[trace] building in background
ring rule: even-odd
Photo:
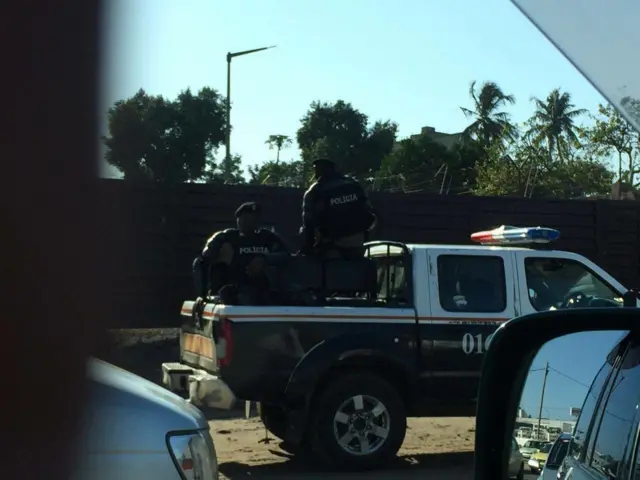
[[[462,139],[463,133],[453,133],[453,134],[441,132],[437,132],[435,128],[430,126],[426,126],[421,128],[421,133],[409,136],[413,140],[417,140],[421,136],[427,136],[436,142],[440,143],[448,148],[452,148],[455,144],[459,143]]]

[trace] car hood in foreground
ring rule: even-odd
[[[81,448],[88,448],[93,451],[116,450],[120,451],[145,449],[152,450],[166,450],[166,434],[172,431],[205,429],[209,427],[201,411],[181,398],[162,387],[132,373],[97,359],[90,359],[87,368],[89,384],[88,400],[83,425]]]

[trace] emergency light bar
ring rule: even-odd
[[[473,242],[489,245],[506,245],[529,244],[535,243],[538,244],[546,244],[556,240],[560,237],[560,232],[554,229],[542,227],[527,227],[523,228],[504,225],[493,230],[477,232],[470,235]]]

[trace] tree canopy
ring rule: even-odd
[[[468,105],[459,107],[468,124],[462,131],[446,134],[427,127],[407,138],[398,138],[398,125],[390,119],[371,119],[346,100],[312,102],[301,118],[297,132],[275,132],[265,139],[265,158],[249,159],[253,163],[244,174],[240,155],[233,154],[228,159],[217,153],[225,141],[226,106],[224,98],[215,89],[203,88],[195,95],[188,88],[172,100],[140,90],[130,98],[116,102],[108,111],[108,135],[102,139],[106,147],[106,161],[120,171],[126,181],[167,183],[202,182],[235,184],[244,183],[288,187],[307,187],[312,180],[311,162],[319,155],[328,155],[338,164],[341,171],[357,178],[371,191],[418,192],[464,195],[498,195],[565,198],[604,197],[610,195],[614,180],[640,188],[640,135],[612,106],[602,104],[594,114],[573,104],[571,93],[557,88],[540,98],[532,97],[531,117],[518,126],[513,120],[508,108],[516,103],[516,98],[493,81],[470,83]],[[628,97],[621,102],[627,118],[640,118],[640,100]]]

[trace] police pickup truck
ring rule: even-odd
[[[307,286],[305,295],[276,295],[279,304],[270,306],[227,305],[218,298],[208,299],[202,312],[194,312],[192,300],[182,304],[181,363],[163,363],[164,384],[173,391],[186,391],[194,404],[218,408],[232,408],[237,399],[259,402],[259,413],[267,429],[286,443],[309,449],[324,463],[355,469],[377,467],[394,457],[404,441],[407,416],[474,416],[483,355],[497,326],[514,317],[542,310],[623,305],[627,289],[597,265],[578,254],[550,249],[549,244],[560,236],[557,230],[539,227],[527,228],[503,227],[470,236],[477,245],[426,245],[379,241],[366,244],[366,257],[361,260],[322,261],[292,257],[291,263],[303,262],[300,270],[308,279],[287,283]],[[313,285],[314,269],[313,261],[318,262],[322,285]],[[289,277],[297,275],[293,268],[281,266]],[[282,279],[277,274],[275,284],[284,289]],[[338,291],[365,292],[345,294],[330,293]]]

